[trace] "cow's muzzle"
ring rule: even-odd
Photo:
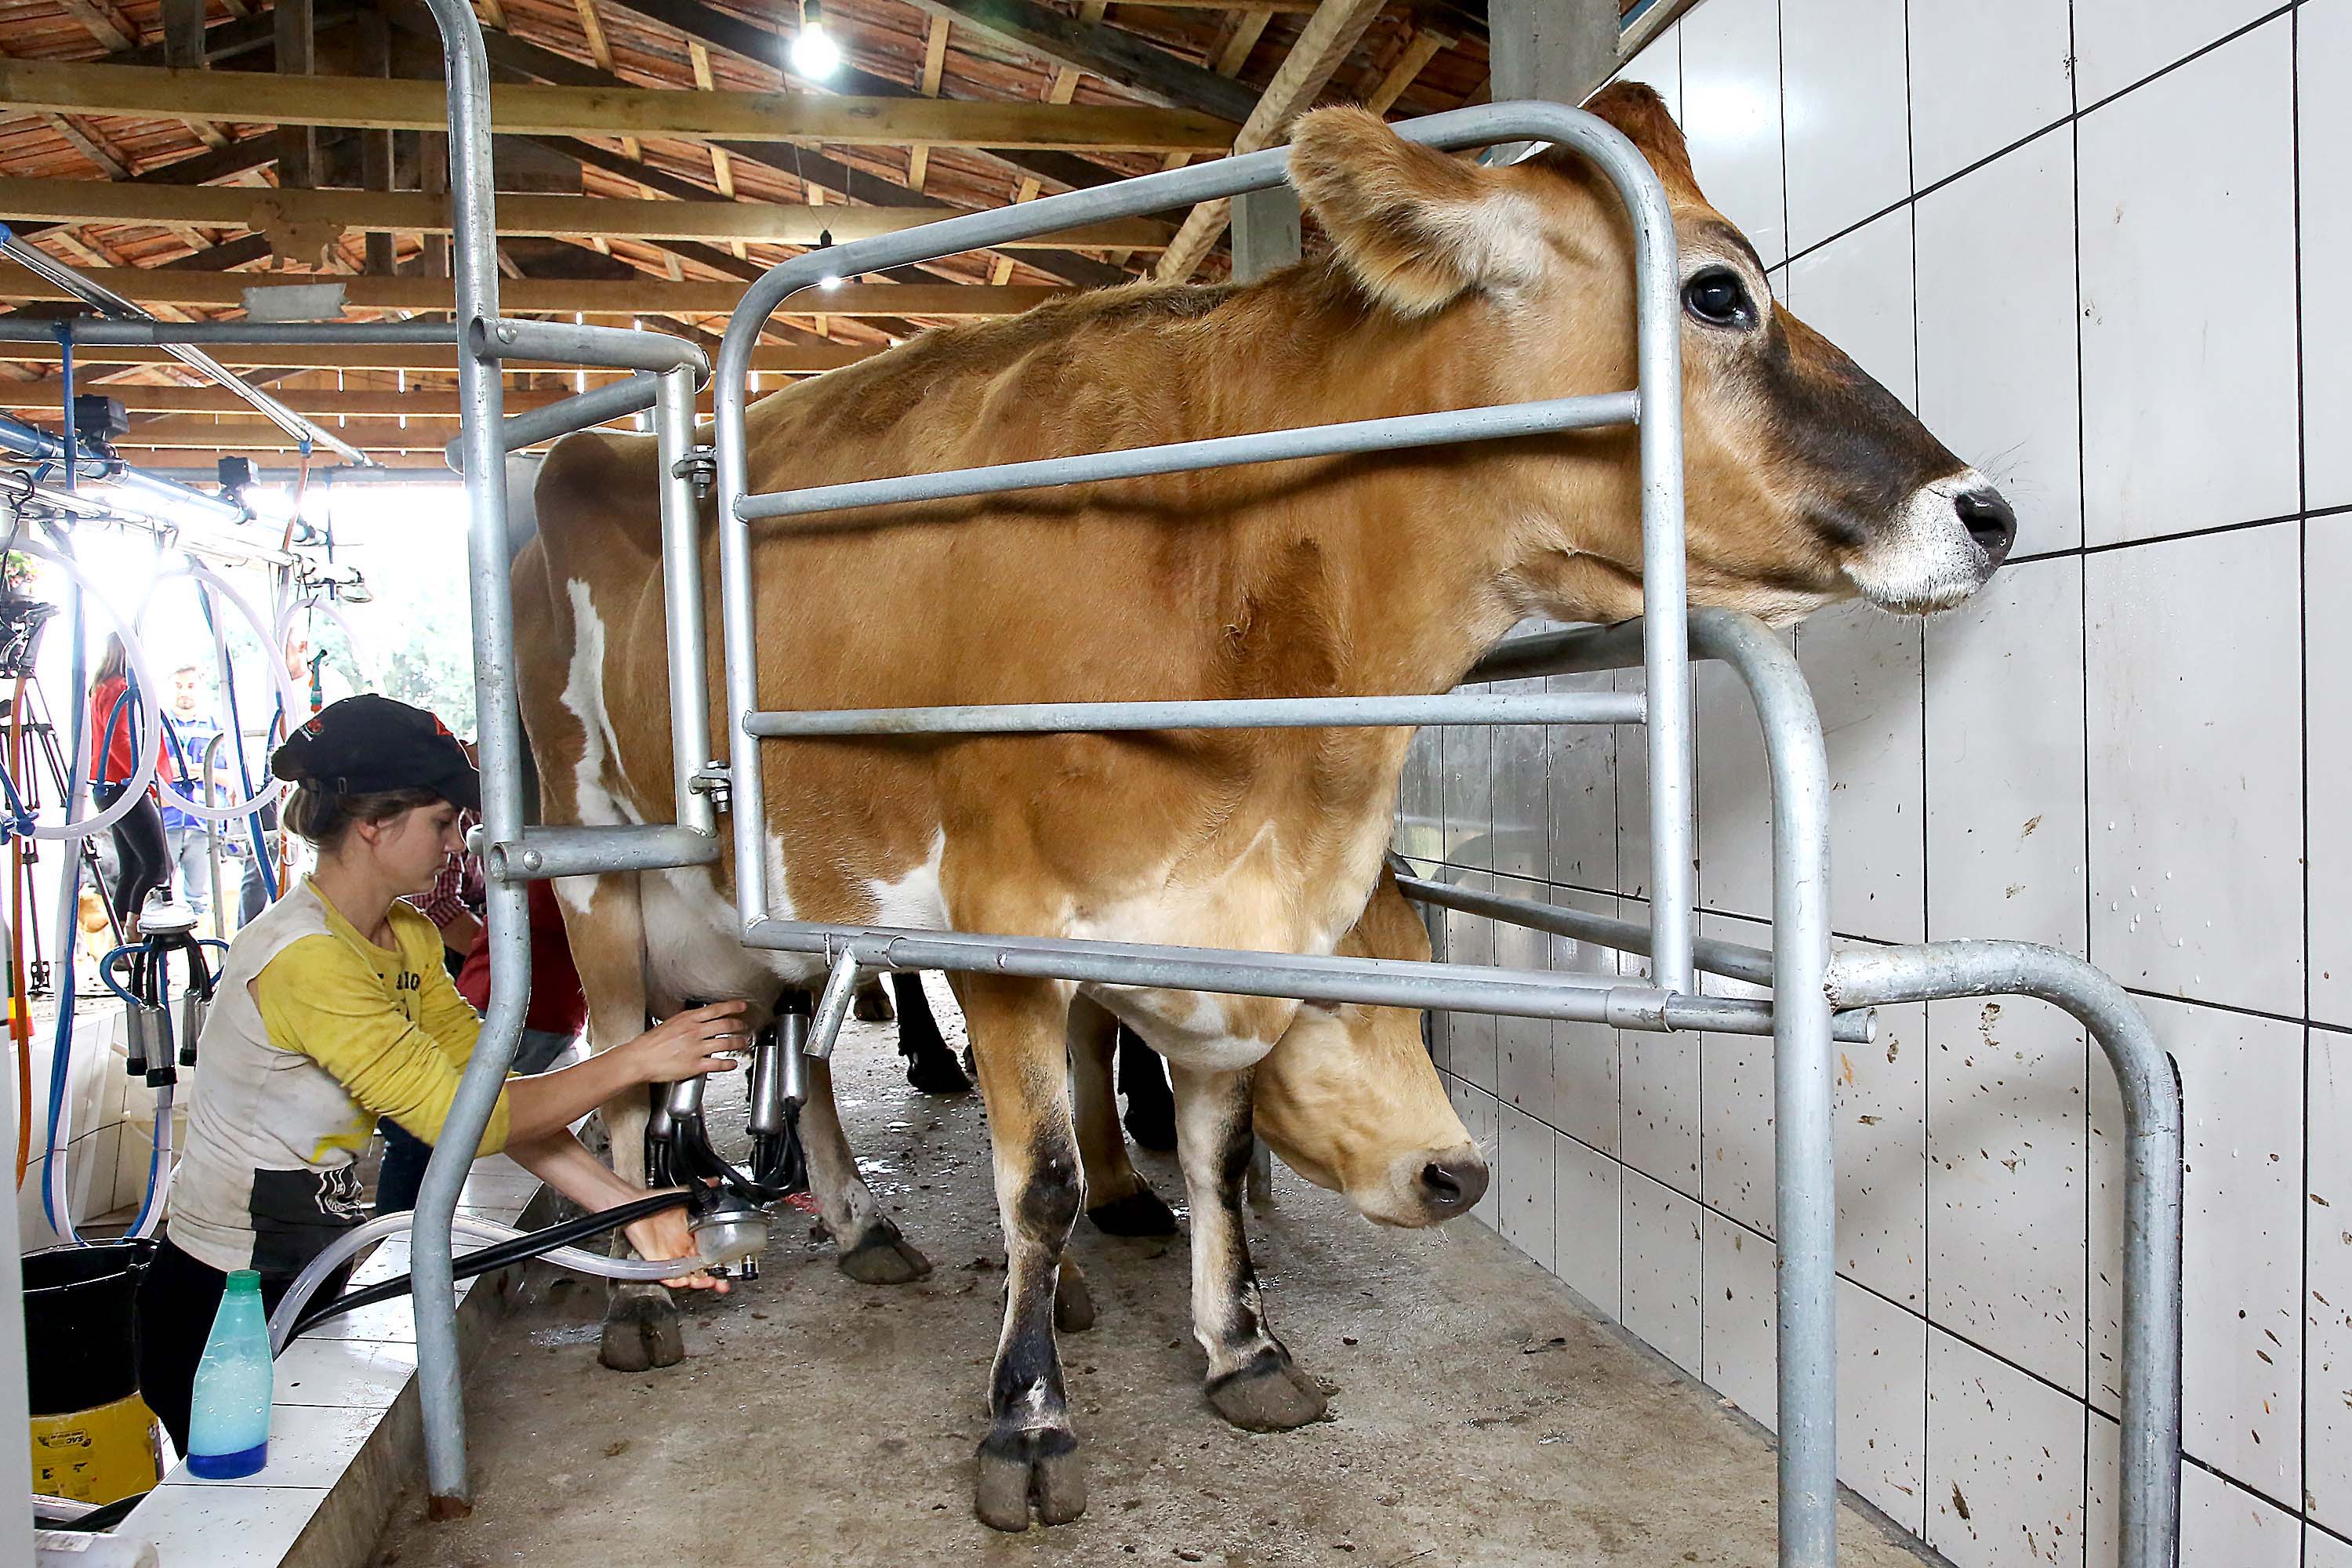
[[[1454,1150],[1433,1152],[1421,1165],[1414,1185],[1414,1194],[1423,1217],[1423,1224],[1439,1224],[1467,1213],[1485,1195],[1490,1182],[1490,1167],[1473,1145],[1465,1144]]]
[[[1993,485],[1971,468],[1922,485],[1847,563],[1845,572],[1864,598],[1890,612],[1921,615],[1954,608],[1976,593],[2008,557],[2015,542],[2017,525],[2014,510]]]

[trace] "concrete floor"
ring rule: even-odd
[[[1773,1464],[1767,1442],[1706,1393],[1591,1317],[1562,1286],[1471,1220],[1442,1234],[1381,1232],[1278,1167],[1276,1210],[1254,1222],[1254,1246],[1275,1322],[1303,1366],[1338,1385],[1332,1421],[1290,1434],[1248,1435],[1225,1426],[1201,1395],[1182,1242],[1114,1241],[1083,1225],[1075,1245],[1100,1309],[1098,1327],[1061,1341],[1073,1405],[1089,1464],[1089,1512],[1073,1524],[1006,1537],[976,1523],[969,1499],[1003,1278],[981,1105],[915,1096],[899,1079],[886,1028],[853,1026],[835,1059],[845,1121],[878,1193],[937,1270],[908,1288],[862,1287],[840,1274],[799,1215],[780,1229],[761,1279],[689,1311],[686,1363],[646,1375],[614,1374],[594,1362],[603,1287],[562,1279],[509,1321],[467,1390],[476,1511],[460,1524],[426,1523],[416,1489],[403,1497],[373,1558],[385,1568],[480,1568],[502,1563],[906,1565],[982,1563],[1448,1564],[1758,1565],[1773,1563]],[[1848,1510],[1840,1533],[1848,1568],[1916,1568],[1884,1525]],[[1145,1169],[1164,1197],[1181,1195],[1170,1162],[1151,1158]]]

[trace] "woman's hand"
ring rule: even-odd
[[[641,1258],[648,1259],[691,1258],[698,1254],[683,1208],[672,1208],[641,1219],[625,1227],[625,1235]],[[680,1289],[710,1289],[724,1294],[731,1289],[726,1280],[698,1270],[661,1281],[666,1286]]]
[[[684,1011],[625,1046],[640,1082],[667,1082],[736,1068],[739,1059],[721,1053],[748,1051],[751,1036],[743,1017],[748,1004],[735,999]]]

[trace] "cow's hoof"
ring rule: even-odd
[[[1318,1383],[1295,1368],[1286,1357],[1266,1351],[1238,1370],[1209,1381],[1205,1389],[1212,1405],[1231,1425],[1254,1432],[1286,1431],[1327,1418],[1328,1398]]]
[[[868,1023],[883,1023],[892,1021],[896,1014],[887,994],[879,984],[860,986],[853,994],[853,1016],[857,1021]]]
[[[942,1045],[932,1050],[919,1050],[908,1054],[907,1081],[913,1089],[928,1094],[950,1095],[966,1093],[971,1089],[971,1081],[959,1066],[954,1055]]]
[[[906,1284],[928,1276],[933,1268],[928,1258],[906,1241],[893,1224],[886,1220],[874,1226],[857,1245],[841,1253],[836,1263],[841,1271],[858,1282],[872,1285]]]
[[[1129,1134],[1139,1146],[1158,1152],[1172,1152],[1178,1145],[1172,1101],[1164,1096],[1142,1097],[1129,1093],[1128,1108],[1122,1121]]]
[[[1175,1234],[1178,1226],[1172,1209],[1148,1186],[1140,1186],[1134,1193],[1086,1211],[1087,1219],[1102,1233],[1121,1237],[1162,1237]]]
[[[1066,1258],[1059,1266],[1055,1299],[1055,1327],[1058,1331],[1073,1333],[1085,1331],[1094,1328],[1097,1319],[1097,1310],[1090,1289],[1083,1272]]]
[[[606,1368],[629,1373],[676,1364],[685,1357],[679,1311],[666,1291],[656,1286],[649,1292],[615,1292],[608,1306],[602,1330],[599,1361]]]
[[[1087,1509],[1087,1484],[1083,1460],[1074,1434],[1066,1429],[1045,1429],[984,1437],[979,1450],[974,1513],[982,1523],[1000,1531],[1017,1532],[1028,1529],[1033,1500],[1037,1520],[1047,1526],[1065,1523],[1081,1517]]]

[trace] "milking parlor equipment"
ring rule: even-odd
[[[489,1013],[425,1181],[414,1222],[415,1309],[430,1494],[436,1513],[463,1512],[468,1493],[453,1295],[452,1228],[458,1192],[520,1031],[530,983],[523,885],[531,879],[716,863],[726,815],[744,944],[816,956],[828,975],[812,1016],[787,1014],[761,1068],[753,1171],[718,1171],[690,1092],[672,1097],[658,1149],[670,1174],[720,1173],[740,1206],[705,1214],[706,1256],[751,1242],[757,1209],[781,1184],[807,1057],[827,1056],[860,971],[934,969],[1606,1023],[1621,1029],[1770,1037],[1775,1058],[1780,1562],[1784,1568],[1827,1568],[1835,1557],[1836,1460],[1832,1041],[1868,1039],[1874,1005],[2014,993],[2051,1000],[2084,1022],[2116,1066],[2127,1123],[2119,1564],[2170,1568],[2179,1514],[2181,1108],[2173,1068],[2121,989],[2076,959],[2027,943],[1961,941],[1831,956],[1827,919],[1827,782],[1819,718],[1796,663],[1754,619],[1690,610],[1685,595],[1676,247],[1664,190],[1634,147],[1600,120],[1549,102],[1497,103],[1442,113],[1395,127],[1406,138],[1445,150],[1528,142],[1562,143],[1599,166],[1632,214],[1637,244],[1638,386],[1622,392],[1377,419],[771,493],[750,494],[744,420],[750,353],[762,323],[791,296],[821,283],[1079,226],[1226,198],[1282,182],[1285,153],[1276,149],[965,216],[785,260],[752,285],[730,322],[714,369],[693,344],[651,332],[500,319],[485,57],[478,26],[464,0],[427,0],[443,37],[449,111],[457,321],[358,325],[146,324],[142,342],[437,342],[457,346],[462,430],[452,455],[466,479],[492,984]],[[757,687],[751,528],[835,510],[1293,459],[1629,425],[1639,426],[1646,616],[1638,623],[1507,640],[1477,672],[1479,679],[1640,665],[1644,691],[1037,704],[816,711],[763,710]],[[1640,925],[1411,879],[1421,900],[1651,955],[1654,979],[975,933],[835,926],[779,919],[769,910],[759,746],[814,737],[1135,731],[1169,729],[1488,724],[1645,724],[1651,784],[1651,920]],[[675,774],[674,823],[592,827],[526,826],[509,571],[505,453],[649,408],[660,453],[660,518]],[[1691,656],[1722,660],[1748,684],[1764,730],[1773,797],[1774,937],[1770,952],[1695,940],[1691,671]],[[631,371],[630,376],[514,418],[503,417],[499,363],[521,360]],[[697,491],[715,488],[726,734],[710,733]],[[1769,984],[1769,1002],[1700,995],[1700,971]],[[714,386],[715,426],[698,442],[691,399],[706,374]]]

